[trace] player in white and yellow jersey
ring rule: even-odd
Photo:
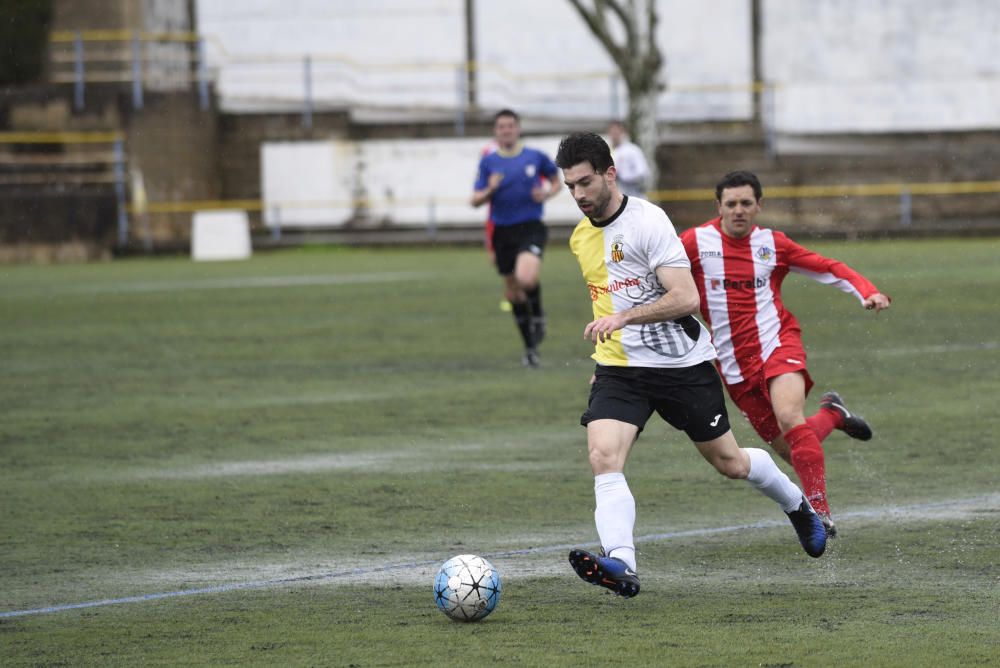
[[[825,551],[826,530],[801,491],[761,448],[740,448],[730,430],[721,380],[711,361],[716,357],[708,332],[693,316],[701,305],[687,255],[668,217],[661,209],[643,200],[621,194],[608,144],[595,133],[573,133],[561,141],[556,160],[568,188],[585,216],[571,235],[570,246],[578,260],[593,303],[594,319],[584,327],[584,337],[596,343],[596,366],[587,409],[580,422],[587,427],[589,459],[595,478],[595,522],[602,546],[601,555],[578,549],[570,551],[569,560],[579,577],[629,598],[639,592],[634,543],[635,503],[622,471],[631,448],[654,411],[675,428],[686,432],[704,458],[728,478],[743,479],[780,505],[792,522],[804,551],[817,558]]]

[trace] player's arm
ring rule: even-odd
[[[549,188],[546,199],[551,199],[559,194],[563,186],[563,182],[560,171],[558,170],[548,178],[549,184]]]
[[[532,190],[532,197],[536,202],[541,203],[546,201],[559,194],[562,184],[558,169],[554,174],[545,176]]]
[[[478,207],[491,201],[498,188],[503,178],[503,174],[499,172],[494,172],[488,176],[485,188],[475,190],[470,201],[472,207]]]
[[[667,292],[656,301],[594,320],[585,327],[584,336],[594,342],[609,340],[612,333],[630,324],[641,324],[668,321],[694,314],[698,311],[700,304],[699,294],[691,273],[687,267],[673,267],[661,266],[656,268],[656,275],[661,285]]]
[[[539,174],[543,177],[542,181],[535,186],[532,190],[532,197],[535,202],[542,203],[554,197],[560,193],[562,185],[561,171],[549,157],[540,153],[540,161],[538,165]]]
[[[809,277],[821,283],[831,285],[849,294],[855,295],[867,310],[881,311],[890,307],[891,298],[881,293],[873,283],[859,272],[842,262],[807,249],[784,237],[780,239],[776,234],[776,242],[781,241],[781,247],[785,252],[790,270]]]

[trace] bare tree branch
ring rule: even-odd
[[[655,0],[568,0],[613,61],[628,90],[627,126],[644,152],[650,165],[654,186],[658,181],[655,150],[658,143],[657,116],[657,97],[664,87],[661,69],[665,61],[655,39],[658,20]],[[615,33],[625,35],[621,44],[615,40]],[[622,31],[612,30],[616,21],[621,25]]]
[[[633,44],[637,41],[636,28],[635,23],[633,18],[634,14],[631,0],[628,7],[623,7],[621,3],[617,0],[595,0],[595,4],[599,7],[602,13],[606,13],[608,6],[615,13],[626,32],[625,42],[622,46],[627,49],[629,44]]]
[[[628,66],[627,50],[615,43],[614,39],[604,20],[604,13],[608,0],[595,0],[595,8],[584,6],[583,0],[568,0],[587,24],[592,33],[597,37],[619,69],[624,74]]]

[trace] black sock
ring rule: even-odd
[[[512,303],[512,310],[515,321],[523,339],[526,348],[533,348],[534,344],[531,323],[531,310],[528,302],[522,302],[520,303]]]
[[[539,282],[533,289],[525,291],[530,307],[531,316],[537,318],[542,318],[544,315],[541,304],[541,287]]]

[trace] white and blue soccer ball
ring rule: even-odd
[[[466,554],[453,557],[441,566],[435,578],[434,589],[435,602],[440,610],[451,619],[464,622],[473,622],[484,618],[496,608],[501,595],[501,582],[499,573],[490,562],[480,556]]]

